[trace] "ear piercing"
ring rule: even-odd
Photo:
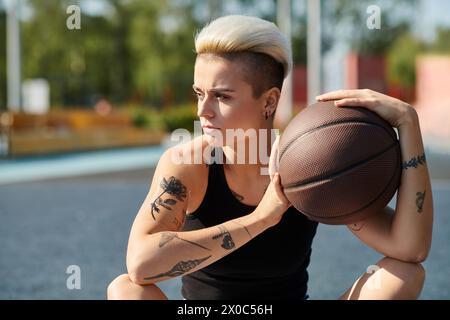
[[[265,113],[264,111],[264,116],[265,120],[268,120],[269,118],[272,114],[270,111],[266,111]]]

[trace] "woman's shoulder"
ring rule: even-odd
[[[169,147],[162,155],[160,160],[166,164],[186,170],[200,170],[206,168],[206,164],[204,154],[207,154],[210,149],[208,143],[203,135],[186,142],[182,143]]]
[[[159,161],[158,165],[166,175],[173,175],[183,180],[187,188],[194,192],[191,194],[196,194],[202,191],[207,184],[208,174],[208,168],[202,155],[208,151],[208,143],[203,135],[186,142],[170,147],[164,152]]]

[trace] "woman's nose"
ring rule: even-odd
[[[208,97],[204,97],[201,101],[199,99],[198,103],[197,116],[200,117],[210,118],[214,117],[214,100]]]

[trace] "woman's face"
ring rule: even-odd
[[[198,113],[204,133],[208,136],[216,137],[220,132],[224,140],[226,137],[226,129],[243,129],[244,131],[250,128],[258,129],[264,126],[265,120],[263,114],[263,109],[266,103],[266,95],[262,94],[259,98],[254,99],[251,85],[244,81],[244,79],[239,62],[232,62],[217,56],[209,55],[199,55],[196,61],[194,75],[194,83],[193,88],[198,100]]]

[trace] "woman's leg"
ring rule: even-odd
[[[409,263],[391,258],[385,257],[375,265],[368,268],[367,272],[357,279],[353,286],[346,291],[340,298],[346,300],[368,300],[372,299],[381,300],[393,299],[395,300],[418,299],[423,286],[425,277],[425,271],[421,264],[415,263]]]
[[[136,284],[132,282],[127,274],[122,274],[113,280],[109,285],[107,289],[107,299],[110,300],[167,300],[167,298],[163,292],[154,284],[144,286]]]

